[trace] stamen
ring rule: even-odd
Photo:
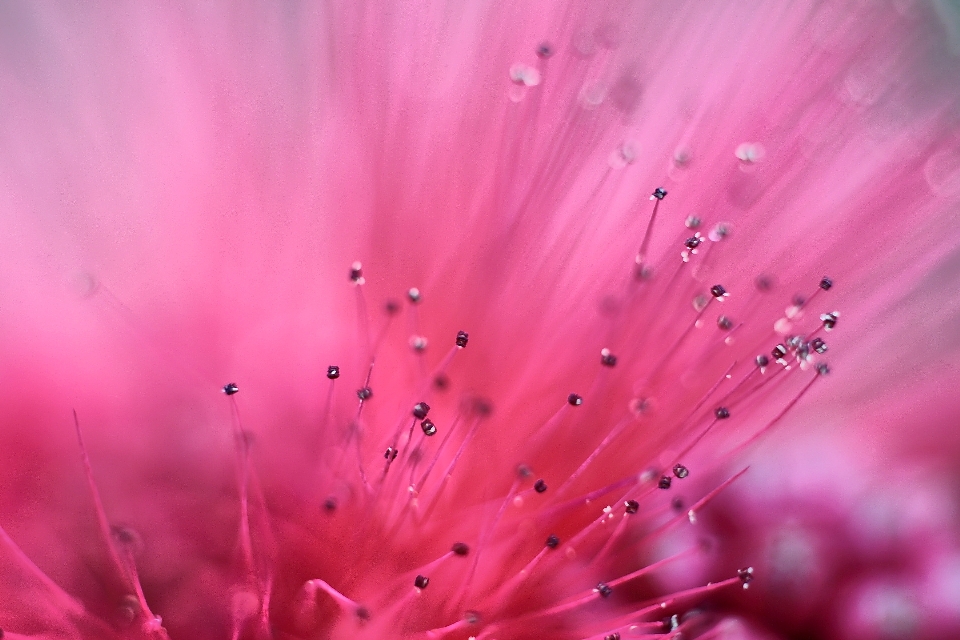
[[[351,264],[350,275],[350,280],[355,285],[358,325],[358,330],[362,347],[363,359],[372,359],[373,355],[371,347],[369,314],[368,314],[366,301],[363,292],[363,287],[365,280],[362,274],[362,265],[358,260]]]
[[[464,596],[468,594],[482,553],[490,543],[496,529],[501,520],[504,513],[516,494],[521,482],[528,476],[522,464],[516,477],[493,519],[487,525],[474,554],[470,569],[457,592],[456,596],[450,602],[459,603]],[[535,486],[538,493],[546,492],[546,485],[543,480],[539,480]]]
[[[421,478],[415,483],[411,482],[415,491],[419,492],[424,486],[426,481],[433,469],[446,445],[462,418],[462,414],[458,413],[453,423],[447,431],[431,461]],[[411,469],[411,474],[414,472]]]
[[[656,220],[660,204],[668,193],[662,188],[656,188],[650,197],[654,202],[654,206],[641,243],[636,259],[637,265],[643,266],[646,262],[649,245]]]
[[[830,331],[834,329],[837,323],[839,316],[840,315],[838,311],[822,314],[820,317],[823,327],[825,331]]]
[[[14,559],[13,564],[17,565],[39,584],[41,588],[49,594],[51,601],[65,613],[69,612],[79,618],[88,614],[83,605],[62,589],[43,572],[37,565],[32,562],[22,550],[9,536],[2,526],[0,526],[0,549],[4,549],[3,557]]]
[[[613,491],[628,486],[638,484],[638,477],[636,473],[631,475],[583,495],[560,504],[544,511],[540,519],[545,520],[551,519],[558,514],[576,507],[588,504]]]
[[[514,619],[514,622],[546,617],[568,612],[599,598],[607,598],[611,596],[615,587],[655,570],[667,564],[697,551],[696,547],[692,548],[646,566],[639,570],[626,575],[612,581],[598,583],[591,591],[576,595],[556,605],[542,610],[524,614]],[[671,601],[687,596],[697,590],[691,590],[684,592],[679,592],[673,595]],[[726,582],[730,584],[741,581],[739,577]],[[706,589],[712,585],[707,586],[698,589]],[[713,587],[726,584],[718,583]]]
[[[272,578],[261,580],[255,561],[250,525],[249,488],[251,481],[254,483],[261,513],[266,513],[266,506],[256,474],[250,469],[250,436],[243,428],[238,406],[234,394],[229,396],[232,412],[238,469],[238,486],[240,502],[240,539],[243,558],[248,579],[258,591],[261,617],[266,625],[268,613],[263,607],[264,602],[269,602],[269,594]],[[234,632],[237,633],[243,619],[234,617]],[[261,527],[269,534],[269,526],[265,525]]]
[[[555,52],[552,46],[549,42],[541,42],[536,49],[536,55],[540,58],[545,60],[553,56]]]
[[[615,579],[607,581],[606,584],[611,588],[615,588],[627,582],[643,576],[671,563],[690,555],[697,553],[701,550],[697,547],[692,547],[673,555],[645,566],[637,570]]]
[[[363,285],[365,281],[362,274],[362,264],[358,261],[354,261],[356,262],[352,263],[349,276],[351,281],[356,285]]]
[[[581,464],[561,485],[555,495],[560,495],[579,478],[588,467],[600,454],[607,447],[629,426],[634,423],[631,418],[625,418],[618,423],[604,438],[594,450]]]
[[[421,423],[421,428],[425,436],[432,436],[436,434],[437,430],[436,425],[432,421],[428,419],[424,419]]]
[[[728,479],[712,490],[694,504],[688,511],[686,515],[690,523],[695,525],[698,512],[718,495],[727,487],[742,476],[748,471],[749,467],[746,467]]]
[[[737,573],[740,580],[744,589],[747,589],[749,587],[749,583],[753,580],[753,575],[754,571],[753,567],[747,567],[738,570]]]
[[[143,593],[133,562],[132,555],[125,561],[116,545],[112,527],[109,523],[104,506],[94,479],[91,465],[84,441],[76,409],[73,413],[75,429],[83,467],[90,496],[94,506],[94,510],[104,543],[112,564],[120,579],[124,582],[124,586],[135,593],[140,612],[140,616],[148,621],[158,619],[150,610]],[[5,542],[9,541],[9,547],[14,545],[4,533]],[[41,581],[46,586],[50,579],[46,579]],[[50,589],[56,595],[59,590]]]
[[[613,546],[620,537],[631,519],[629,516],[636,514],[639,507],[638,501],[628,500],[625,504],[625,510],[623,515],[619,520],[615,528],[599,551],[598,551],[588,566],[594,566],[604,559]]]
[[[612,368],[612,367],[616,366],[617,361],[617,357],[613,355],[609,349],[605,348],[601,350],[601,363],[603,366]]]
[[[533,432],[527,440],[527,449],[524,453],[524,457],[529,457],[542,450],[545,442],[552,436],[563,419],[572,408],[578,406],[577,402],[582,402],[579,397],[574,394],[570,394],[567,398],[567,400],[549,419]]]
[[[633,615],[640,616],[645,616],[653,613],[662,611],[674,606],[680,601],[688,599],[696,596],[701,596],[729,586],[741,584],[741,579],[736,577],[715,583],[709,583],[706,585],[674,593],[670,597],[655,604],[644,607],[636,611]]]
[[[322,418],[318,445],[318,451],[322,451],[324,445],[327,439],[330,426],[330,418],[334,400],[335,381],[340,377],[340,367],[335,365],[330,365],[327,369],[326,377],[330,380],[322,414]]]
[[[788,404],[770,421],[762,428],[751,437],[733,451],[730,455],[737,455],[755,442],[776,425],[796,404],[809,390],[818,379],[829,372],[829,368],[823,364],[818,366],[818,375],[814,376]],[[823,370],[819,369],[822,365]]]
[[[446,485],[450,478],[457,463],[476,433],[480,425],[482,416],[478,416],[474,421],[471,427],[454,457],[448,465],[443,475],[438,487],[433,496],[429,505],[424,513],[423,520],[428,520],[430,515],[435,508]]]
[[[472,611],[467,611],[461,619],[451,624],[444,627],[428,630],[423,633],[428,638],[440,638],[468,627],[476,625],[480,623],[480,615]]]
[[[308,598],[313,599],[318,589],[324,592],[332,598],[339,606],[343,612],[355,614],[362,618],[370,617],[367,610],[359,604],[348,598],[321,579],[312,579],[305,583],[304,588],[307,594]]]

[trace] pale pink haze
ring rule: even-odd
[[[3,3],[0,7],[0,625],[4,638],[235,640],[345,638],[712,638],[948,639],[960,634],[959,585],[948,567],[960,567],[959,522],[946,471],[960,454],[956,400],[942,400],[960,379],[955,363],[960,189],[960,20],[943,1],[706,2],[246,2]],[[861,526],[878,491],[898,516]],[[870,550],[875,542],[903,561],[893,567]],[[805,558],[806,582],[790,569]],[[763,449],[755,442],[787,433]]]

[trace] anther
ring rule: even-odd
[[[683,499],[679,497],[675,497],[671,502],[672,508],[677,511],[682,511],[684,507]]]
[[[428,419],[424,419],[421,423],[421,428],[423,432],[427,436],[434,436],[437,432],[437,427],[432,421]]]
[[[400,310],[400,303],[395,300],[391,299],[387,300],[384,306],[385,313],[390,316],[396,315]]]
[[[536,50],[536,54],[539,58],[544,59],[551,57],[554,53],[553,47],[547,42],[542,42],[537,46]]]
[[[433,386],[437,389],[441,391],[447,389],[450,383],[449,379],[444,373],[440,373],[436,375],[433,381]]]
[[[393,447],[388,447],[384,454],[384,458],[390,461],[395,460],[398,454],[398,450]]]
[[[755,362],[758,367],[763,368],[769,365],[769,358],[764,355],[759,355],[755,358]]]
[[[832,279],[828,277],[823,277],[820,281],[819,286],[822,290],[827,291],[831,289],[833,285]]]
[[[475,625],[480,623],[481,617],[479,613],[475,611],[469,610],[464,613],[463,620],[469,625]]]
[[[529,87],[538,85],[541,80],[540,74],[535,68],[529,67],[521,63],[517,63],[512,66],[509,71],[509,75],[511,79],[516,85]]]
[[[639,502],[635,500],[631,499],[630,500],[626,500],[624,504],[625,508],[625,513],[632,515],[637,513],[639,509]]]
[[[773,287],[774,283],[772,277],[767,275],[760,275],[755,278],[754,282],[756,289],[760,292],[766,292],[770,291]]]
[[[324,509],[328,512],[332,512],[336,510],[337,506],[337,502],[335,498],[329,497],[324,501],[323,505]]]
[[[111,535],[114,540],[119,545],[130,547],[138,547],[142,546],[142,540],[136,531],[128,527],[116,525],[110,525],[110,531]]]
[[[826,343],[820,338],[814,338],[810,343],[810,347],[819,354],[825,353],[828,349]]]
[[[730,228],[729,224],[720,222],[708,234],[709,239],[714,242],[717,242],[727,237],[730,232]]]
[[[355,611],[355,614],[359,620],[365,622],[370,619],[371,615],[368,609],[364,606],[358,606]]]
[[[456,338],[456,346],[460,348],[465,348],[467,345],[469,336],[467,332],[462,331],[458,331]]]
[[[653,192],[650,198],[651,200],[655,199],[659,200],[663,200],[667,194],[666,190],[658,186]]]
[[[339,378],[340,374],[340,370],[339,366],[333,365],[328,366],[327,373],[327,378],[333,380]]]
[[[613,632],[615,633],[608,634],[604,636],[604,640],[621,640],[621,636],[619,632]]]
[[[703,221],[697,216],[692,215],[687,217],[684,224],[689,229],[696,229],[700,227]]]
[[[516,469],[517,477],[523,479],[528,478],[533,475],[533,471],[528,465],[524,464],[519,464]]]
[[[715,415],[716,419],[721,420],[728,419],[730,416],[730,412],[728,408],[724,407],[718,407],[715,411]]]
[[[560,543],[559,537],[553,534],[548,536],[545,542],[545,546],[551,549],[554,549],[558,547]]]
[[[672,484],[672,478],[669,476],[663,475],[658,482],[658,488],[663,489],[661,490],[666,490],[670,488]]]
[[[490,417],[493,413],[493,403],[483,398],[473,398],[470,403],[470,410],[475,414],[483,418]]]
[[[456,555],[461,556],[467,556],[469,553],[469,546],[466,544],[461,542],[457,542],[452,545],[451,551]]]
[[[422,294],[416,287],[408,289],[407,296],[410,302],[414,304],[418,304],[422,298]]]
[[[826,331],[830,331],[835,327],[838,320],[839,312],[834,311],[834,312],[822,314],[820,318]]]
[[[222,388],[223,393],[229,396],[233,395],[239,392],[239,388],[237,384],[233,383],[228,383]]]
[[[357,262],[352,263],[350,271],[350,280],[357,285],[361,285],[365,282],[362,274],[362,265],[359,261],[355,261]]]
[[[360,400],[363,401],[370,399],[372,396],[372,390],[368,387],[363,387],[357,391],[357,395]]]
[[[710,288],[710,292],[713,297],[719,300],[728,295],[725,289],[722,285],[717,284]]]
[[[753,575],[754,571],[753,567],[745,567],[747,568],[742,568],[737,571],[737,575],[742,583],[744,589],[748,588],[749,583],[753,580]]]
[[[673,472],[676,477],[680,479],[684,479],[689,475],[689,471],[686,467],[681,464],[676,464],[673,468]]]
[[[429,405],[424,402],[419,402],[415,404],[412,411],[413,415],[416,419],[423,420],[427,416],[430,409]]]
[[[620,168],[634,163],[636,159],[636,150],[630,142],[624,141],[616,149],[611,156],[609,161],[612,168]]]
[[[717,324],[718,328],[724,331],[728,331],[732,329],[733,325],[733,321],[727,316],[722,315],[717,318]]]
[[[414,581],[414,585],[417,589],[422,590],[428,586],[429,582],[429,578],[425,576],[421,575],[417,575]]]
[[[418,335],[414,335],[410,337],[408,342],[410,346],[414,351],[421,352],[425,350],[428,345],[428,341],[425,337]]]
[[[594,591],[604,598],[608,598],[612,593],[613,589],[605,583],[601,582],[594,588]]]
[[[687,239],[684,244],[688,249],[693,250],[697,249],[703,241],[701,237],[697,236],[694,236]]]
[[[609,349],[605,348],[601,350],[601,365],[609,367],[614,367],[617,362],[617,357],[611,353]]]
[[[816,367],[817,373],[822,376],[828,375],[830,372],[829,366],[825,363],[819,363]]]
[[[546,482],[542,479],[538,479],[534,485],[534,490],[538,493],[543,493],[547,491],[547,486]]]
[[[582,397],[574,393],[570,393],[568,397],[568,403],[572,406],[581,406],[583,401]]]
[[[771,353],[775,360],[783,360],[786,356],[788,352],[786,346],[782,344],[778,344],[771,352]]]

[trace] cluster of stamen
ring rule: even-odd
[[[627,279],[597,363],[591,350],[594,383],[556,393],[554,414],[517,425],[494,416],[491,401],[461,392],[460,402],[450,401],[459,384],[449,365],[468,348],[470,334],[454,326],[438,342],[450,350],[428,371],[431,344],[418,328],[425,293],[414,287],[386,303],[384,329],[374,334],[367,312],[363,266],[357,261],[348,269],[360,316],[359,349],[365,359],[360,367],[328,365],[322,431],[324,452],[318,500],[318,541],[342,525],[347,512],[355,538],[345,552],[359,566],[374,566],[385,554],[398,550],[399,571],[362,583],[345,581],[343,575],[317,575],[302,584],[299,621],[315,636],[335,622],[359,638],[365,629],[388,629],[402,637],[495,639],[509,637],[524,625],[563,624],[579,611],[590,609],[588,636],[616,640],[638,630],[647,637],[683,632],[698,603],[735,584],[747,589],[755,574],[750,566],[719,582],[664,595],[639,580],[706,551],[698,543],[666,557],[651,552],[660,538],[697,523],[697,515],[727,487],[745,474],[744,468],[701,495],[688,479],[706,450],[720,448],[719,462],[728,461],[775,425],[830,368],[821,359],[828,346],[820,334],[835,329],[839,312],[823,312],[819,324],[803,334],[805,311],[835,285],[824,276],[811,296],[794,296],[782,318],[769,318],[772,329],[747,335],[741,328],[758,320],[749,302],[734,310],[741,291],[710,279],[716,247],[732,233],[729,224],[719,223],[704,236],[699,216],[686,215],[680,238],[666,257],[656,255],[654,236],[670,212],[665,188],[648,192],[651,203],[631,276]],[[264,540],[272,540],[269,505],[261,495],[249,453],[251,440],[240,424],[236,382],[221,388],[231,406],[237,445],[241,548],[248,591],[259,605],[236,614],[234,638],[243,638],[270,628],[272,586],[276,578]],[[421,386],[401,390],[403,411],[393,422],[364,410],[371,403],[396,400],[397,387],[377,378],[378,395],[373,396],[374,364],[404,306],[415,330],[404,338],[423,373]],[[524,438],[505,465],[473,447],[480,428],[517,430]],[[512,82],[526,90],[541,84],[542,72],[522,65],[511,70]],[[139,593],[133,563],[110,542],[120,571]],[[140,594],[135,615],[161,629]],[[629,381],[634,397],[617,397],[612,390],[617,379]],[[773,288],[770,279],[761,276],[750,296],[764,296]],[[694,389],[678,403],[675,379]],[[537,50],[541,66],[553,52],[547,44]],[[468,511],[477,515],[472,529],[461,523]],[[797,389],[789,385],[802,375],[810,378]],[[467,459],[483,476],[466,474]],[[356,408],[342,410],[347,395]],[[708,315],[722,303],[725,313]],[[776,408],[770,416],[756,407]],[[341,612],[331,618],[330,602]],[[566,452],[558,462],[553,450]]]
[[[518,463],[510,486],[500,498],[490,499],[471,543],[456,542],[437,558],[409,571],[418,599],[388,594],[402,593],[401,586],[383,588],[384,599],[360,604],[340,593],[332,598],[353,614],[358,631],[381,615],[394,615],[399,602],[414,609],[402,616],[405,634],[430,638],[455,637],[468,632],[471,638],[509,637],[512,628],[564,619],[581,608],[609,607],[611,628],[593,630],[603,638],[620,638],[625,631],[641,629],[650,636],[675,632],[686,625],[693,606],[717,590],[739,585],[746,589],[754,577],[752,568],[739,569],[733,577],[685,591],[629,603],[617,597],[616,587],[705,551],[700,545],[624,570],[620,550],[625,541],[651,543],[681,526],[696,525],[698,514],[722,491],[747,471],[741,470],[686,507],[685,489],[662,504],[657,493],[674,494],[692,472],[684,459],[700,460],[704,441],[715,436],[723,443],[733,424],[740,436],[725,455],[727,460],[777,423],[829,367],[819,359],[828,349],[820,332],[835,328],[838,312],[825,312],[807,334],[795,332],[816,296],[794,296],[783,318],[773,323],[773,344],[741,366],[735,357],[722,367],[714,366],[743,324],[722,313],[716,319],[717,338],[709,338],[702,318],[712,304],[723,303],[736,294],[718,282],[697,293],[695,282],[683,279],[684,270],[694,268],[704,246],[718,243],[730,233],[728,224],[708,238],[697,234],[684,240],[677,273],[669,274],[669,264],[649,258],[655,218],[668,193],[659,187],[651,196],[654,206],[636,263],[645,269],[645,279],[633,280],[625,301],[642,309],[659,281],[693,296],[693,317],[687,326],[660,325],[659,331],[673,338],[658,359],[638,369],[628,362],[632,375],[642,374],[641,383],[655,390],[676,366],[681,353],[690,352],[719,371],[697,402],[678,419],[669,437],[675,461],[661,470],[653,458],[630,465],[608,465],[617,475],[602,472],[616,446],[638,449],[632,432],[645,422],[655,394],[632,399],[622,419],[606,425],[570,408],[590,407],[603,395],[601,386],[593,386],[587,394],[567,393],[562,406],[551,418],[528,427],[529,450]],[[447,372],[451,359],[468,345],[468,333],[456,331],[451,351],[428,377],[434,381],[412,405],[412,421],[407,428],[375,429],[370,433],[388,434],[381,472],[374,477],[365,472],[369,462],[352,425],[345,430],[341,447],[358,460],[354,473],[342,465],[334,481],[354,486],[350,493],[368,516],[365,531],[374,536],[388,536],[377,548],[433,529],[432,519],[454,507],[444,493],[450,491],[480,425],[491,419],[488,402],[466,403],[451,417],[447,401],[436,419],[426,398],[432,393],[446,393],[455,382]],[[582,422],[603,436],[583,452],[580,462],[562,475],[536,477],[528,460],[542,461],[544,447],[570,440]],[[776,397],[788,380],[812,366],[817,375],[778,403],[779,413],[758,421],[753,405],[767,396]],[[620,356],[608,348],[601,349],[598,373],[618,366],[635,354],[614,338]],[[579,589],[553,584],[553,575],[568,575],[570,566],[584,579]],[[364,403],[372,398],[369,385],[374,355],[363,374],[357,423]],[[541,591],[534,609],[517,607],[533,588]],[[406,296],[411,309],[422,301],[422,291],[412,287]],[[416,334],[409,342],[417,354],[423,353],[427,341]],[[461,569],[449,571],[447,558],[464,558]],[[770,283],[758,278],[755,295],[769,292]],[[833,281],[823,277],[816,292],[830,291]],[[341,369],[331,366],[327,376],[335,385]],[[362,278],[358,262],[350,272],[353,283]],[[789,325],[793,332],[777,336],[776,328]],[[656,329],[657,317],[651,317],[645,329]],[[515,528],[517,522],[527,522],[522,533]],[[417,423],[424,437],[414,438]],[[678,297],[676,314],[683,308]]]

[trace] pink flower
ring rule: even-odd
[[[948,361],[934,367],[919,350],[929,336],[946,336],[952,298],[918,327],[912,302],[938,300],[959,234],[949,223],[960,196],[952,18],[921,1],[880,7],[858,2],[511,5],[369,4],[347,2],[225,7],[4,5],[0,12],[0,292],[4,385],[0,393],[0,625],[11,638],[584,638],[767,635],[742,591],[766,568],[764,556],[728,567],[749,537],[712,526],[725,508],[753,517],[758,500],[725,493],[751,480],[743,450],[786,422],[854,429],[889,405],[899,385],[914,385],[911,401],[929,399],[928,372],[953,381]],[[845,598],[866,609],[882,599],[884,586],[861,581]],[[901,436],[865,430],[879,450]],[[785,524],[781,515],[757,526],[767,532]]]

